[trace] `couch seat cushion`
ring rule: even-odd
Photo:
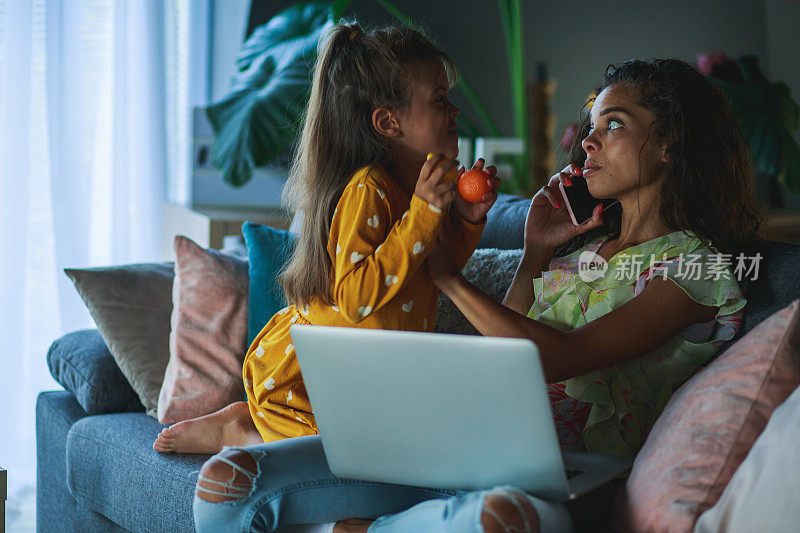
[[[201,467],[209,455],[161,454],[153,450],[152,443],[164,426],[143,413],[120,413],[87,417],[75,423],[67,436],[67,486],[78,502],[103,515],[125,528],[134,531],[194,531],[192,506],[196,481]]]

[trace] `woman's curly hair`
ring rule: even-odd
[[[657,59],[653,60],[630,60],[617,65],[610,65],[594,92],[596,96],[612,84],[623,84],[635,91],[639,104],[654,115],[653,131],[667,146],[667,159],[662,174],[660,215],[663,223],[674,231],[689,230],[722,253],[735,253],[745,249],[755,238],[763,219],[749,160],[749,149],[729,106],[719,89],[693,67],[679,59]],[[577,249],[601,235],[619,236],[622,209],[617,204],[603,213],[604,222],[602,226],[577,237],[557,250],[557,254]],[[589,116],[585,111],[592,99],[583,108],[579,131],[569,153],[569,162],[583,166],[586,156],[580,142],[589,134]]]

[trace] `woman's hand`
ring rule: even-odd
[[[442,210],[446,209],[457,195],[457,185],[448,179],[445,179],[445,175],[459,164],[454,160],[442,160],[445,158],[440,154],[436,154],[424,163],[422,167],[415,187],[414,194],[434,206]]]
[[[602,225],[602,204],[596,206],[590,219],[578,226],[573,224],[566,208],[566,203],[558,186],[560,182],[567,180],[574,176],[577,166],[572,164],[550,178],[549,183],[540,189],[533,197],[528,213],[525,225],[525,246],[530,249],[553,249],[576,236]],[[565,186],[572,182],[566,181]]]
[[[501,181],[496,175],[498,170],[493,165],[486,168],[485,170],[490,176],[489,181],[492,190],[484,196],[480,202],[472,203],[465,201],[458,195],[454,198],[453,203],[458,214],[464,219],[473,224],[478,224],[483,222],[487,213],[493,205],[497,199],[497,191],[500,187]],[[480,157],[473,166],[472,169],[484,170],[485,161]],[[465,171],[464,167],[461,167],[458,172],[459,178]]]

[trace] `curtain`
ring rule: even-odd
[[[164,49],[185,51],[186,47],[165,47],[165,34],[178,39],[180,32],[165,32],[165,17],[186,12],[172,9],[178,0],[0,0],[0,255],[0,365],[0,401],[4,434],[0,442],[0,465],[9,471],[9,521],[14,513],[14,497],[30,497],[35,480],[35,399],[40,391],[58,389],[46,367],[46,350],[53,340],[73,330],[95,326],[63,269],[161,260],[161,210],[168,191],[186,190],[167,178],[168,168],[181,168],[186,142],[168,154],[167,131],[186,133],[186,90],[173,80],[168,91],[164,66],[182,64],[179,56],[166,54]]]

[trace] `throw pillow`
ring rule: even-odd
[[[286,301],[277,277],[291,253],[294,242],[293,235],[286,231],[246,221],[241,228],[248,249],[250,285],[249,289],[248,346],[256,336],[277,311],[286,306]]]
[[[506,292],[512,281],[522,253],[520,249],[512,250],[505,250],[489,248],[476,250],[463,269],[462,273],[467,280],[498,302],[502,302]],[[477,330],[468,322],[461,312],[445,295],[441,294],[439,298],[437,316],[434,332],[442,333],[471,334],[478,334]]]
[[[172,330],[169,343],[170,356],[158,402],[158,420],[166,425],[211,413],[243,398],[242,364],[246,349],[248,300],[248,266],[245,260],[213,250],[204,249],[186,237],[176,236],[173,241],[176,259],[173,295]]]
[[[774,314],[751,331],[680,388],[667,404],[636,459],[626,486],[626,496],[623,500],[621,513],[627,528],[636,531],[687,531],[692,529],[700,514],[715,504],[729,481],[762,431],[775,408],[783,402],[800,383],[800,300],[795,300],[791,305]]]
[[[86,269],[65,269],[88,308],[104,340],[121,371],[132,387],[150,416],[156,416],[158,398],[169,356],[170,316],[172,312],[171,292],[174,274],[172,263],[150,263]]]
[[[800,509],[796,499],[797,481],[800,477],[800,448],[796,444],[800,439],[800,387],[785,402],[774,411],[765,429],[733,476],[716,505],[701,515],[695,527],[695,533],[712,533],[723,531],[730,533],[747,533],[756,531],[775,532],[796,532],[800,521]]]
[[[143,407],[138,397],[122,373],[99,333],[96,329],[70,332],[52,343],[47,355],[47,363],[51,374],[56,381],[75,396],[78,403],[88,415],[135,411],[141,411]]]

